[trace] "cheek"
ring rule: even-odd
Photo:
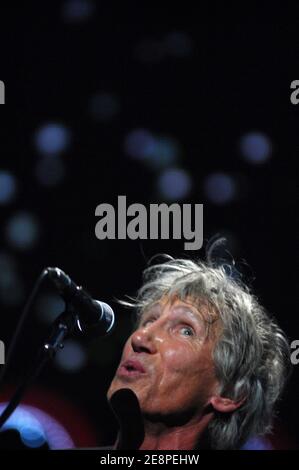
[[[159,388],[162,393],[163,389],[163,396],[166,394],[168,398],[172,395],[174,397],[181,394],[181,392],[186,393],[186,390],[190,384],[193,375],[198,381],[198,373],[194,372],[195,365],[194,360],[194,354],[192,351],[178,345],[176,345],[176,348],[168,349],[165,352],[162,361],[163,368],[162,369],[162,375]]]
[[[176,344],[176,347],[167,349],[164,354],[164,359],[165,369],[170,372],[178,373],[182,372],[187,373],[192,370],[196,369],[197,371],[199,364],[200,360],[194,360],[198,355],[194,349],[190,345],[187,349],[186,345],[180,345]]]
[[[167,407],[171,409],[190,407],[193,403],[194,406],[203,406],[214,391],[216,378],[215,380],[213,362],[210,354],[199,354],[198,349],[195,353],[193,346],[188,348],[177,346],[175,349],[167,350],[164,356],[164,369],[162,378],[159,389],[161,394],[161,398],[166,399]]]
[[[175,348],[169,348],[165,351],[162,363],[164,367],[163,369],[161,385],[163,384],[167,389],[173,387],[173,392],[176,387],[178,391],[184,389],[186,393],[194,389],[200,388],[204,385],[208,388],[212,387],[216,379],[214,371],[214,366],[210,350],[201,349],[198,345],[178,345],[177,343]]]

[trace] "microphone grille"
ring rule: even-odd
[[[115,322],[115,317],[113,309],[112,310],[111,306],[104,302],[101,302],[102,312],[103,316],[105,319],[105,323],[106,323],[108,327],[106,331],[106,334],[110,333],[112,330],[114,326]]]

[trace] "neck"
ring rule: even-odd
[[[165,450],[192,450],[199,446],[204,448],[206,444],[204,432],[214,415],[213,411],[209,409],[204,410],[201,415],[189,420],[185,419],[179,423],[168,419],[168,423],[157,418],[151,419],[147,416],[142,415],[136,395],[130,389],[121,389],[112,396],[110,403],[118,420],[120,429],[117,440],[115,444],[115,449]]]
[[[209,413],[202,416],[198,422],[186,424],[182,426],[175,426],[169,427],[159,423],[145,422],[145,428],[144,439],[139,449],[142,450],[190,450],[195,449],[209,423],[213,416],[213,413]]]

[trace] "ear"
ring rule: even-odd
[[[214,396],[210,399],[210,403],[215,410],[219,412],[225,413],[232,412],[239,408],[246,400],[246,398],[241,399],[237,401],[235,401],[232,399],[224,397],[218,396]]]

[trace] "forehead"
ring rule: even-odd
[[[182,297],[177,294],[171,296],[165,295],[146,306],[139,312],[139,321],[145,316],[154,311],[155,315],[161,315],[165,308],[179,307],[181,313],[187,312],[195,318],[199,319],[207,326],[207,332],[210,330],[212,325],[220,323],[215,320],[219,320],[219,315],[215,307],[205,298],[194,298],[189,296],[185,297]]]

